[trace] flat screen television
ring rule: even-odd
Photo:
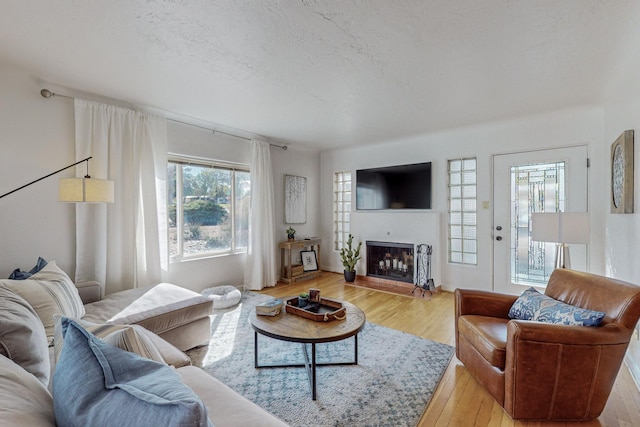
[[[431,209],[431,162],[375,168],[356,170],[356,210],[403,209]]]

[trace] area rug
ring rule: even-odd
[[[248,321],[249,312],[258,303],[272,297],[247,291],[237,307],[216,312],[212,321],[212,336],[209,346],[187,352],[194,363],[242,395],[293,426],[415,426],[431,398],[455,350],[450,346],[367,322],[358,339],[358,365],[317,367],[317,401],[312,401],[306,369],[299,368],[254,369],[254,333]],[[302,344],[284,342],[259,335],[260,364],[303,363]],[[316,345],[318,363],[354,360],[354,338]]]

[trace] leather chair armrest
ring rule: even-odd
[[[568,345],[610,345],[627,344],[629,341],[629,331],[615,324],[609,324],[597,327],[583,326],[570,326],[533,321],[513,320],[507,324],[507,348],[517,340],[522,341],[540,342],[545,345],[553,344]]]
[[[516,296],[496,293],[488,291],[461,289],[455,289],[456,317],[469,314],[493,317],[502,318],[508,318],[508,313],[510,308],[518,297]]]
[[[96,281],[87,281],[85,282],[80,282],[75,284],[78,290],[79,295],[84,304],[86,304],[97,301],[101,299],[101,294],[102,287],[100,283]]]

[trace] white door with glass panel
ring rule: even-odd
[[[539,242],[531,239],[531,214],[539,212],[587,212],[587,146],[571,147],[501,155],[496,155],[493,160],[494,186],[493,192],[494,208],[493,233],[493,291],[514,294],[519,294],[530,286],[544,287],[555,266],[556,242]],[[571,258],[571,267],[576,270],[587,271],[587,252],[585,244],[572,244],[569,249]]]

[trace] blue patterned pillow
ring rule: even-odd
[[[514,302],[508,314],[510,318],[522,320],[532,320],[542,322],[568,325],[583,326],[599,326],[606,313],[582,308],[570,305],[554,299],[538,292],[533,288],[529,288],[523,292],[521,296]]]
[[[53,400],[56,423],[61,426],[160,426],[178,426],[213,427],[207,416],[207,410],[203,402],[190,388],[183,384],[178,374],[170,367],[109,345],[87,332],[73,320],[62,318],[61,323],[65,341],[55,370],[53,382]]]

